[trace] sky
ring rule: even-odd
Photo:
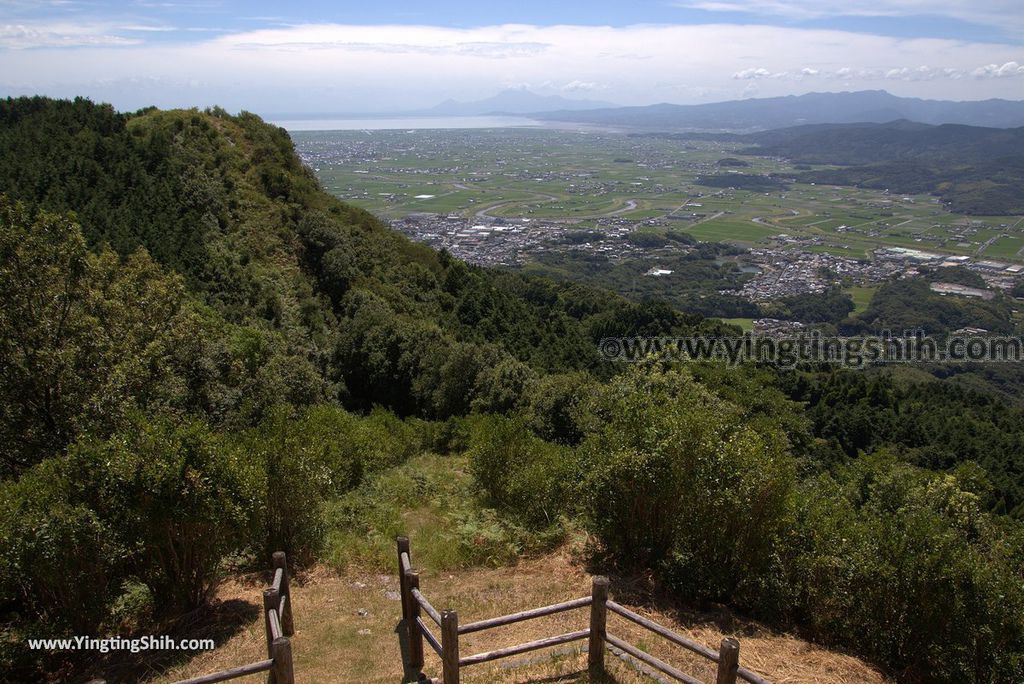
[[[1024,0],[533,0],[503,1],[405,0],[289,2],[219,0],[0,0],[0,96],[36,94],[64,97],[83,95],[128,111],[151,105],[167,108],[220,105],[233,112],[243,109],[266,115],[411,111],[451,98],[467,101],[489,97],[506,88],[523,88],[540,94],[634,105],[670,102],[683,104],[828,91],[883,89],[898,95],[952,100],[1024,99]]]

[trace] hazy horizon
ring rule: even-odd
[[[130,3],[2,0],[0,10],[0,95],[86,96],[127,111],[154,104],[160,107],[220,106],[271,114],[296,111],[308,115],[402,113],[431,107],[445,100],[475,101],[509,88],[524,88],[541,95],[606,101],[625,106],[665,103],[690,104],[827,91],[887,90],[894,95],[948,100],[1021,99],[1024,95],[1024,21],[1010,0],[986,3],[984,7],[955,0],[871,0],[852,7],[834,1],[772,0],[640,2],[624,7],[612,2],[518,3],[514,7],[484,6],[462,2],[415,3],[403,1],[340,9],[327,2],[293,3],[284,13],[275,3],[204,0]]]

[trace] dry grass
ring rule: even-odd
[[[397,578],[390,574],[353,573],[342,576],[318,568],[292,587],[297,634],[293,643],[297,681],[304,683],[350,682],[398,684],[404,680],[398,627],[401,615]],[[775,633],[755,623],[735,619],[723,612],[717,615],[682,613],[669,607],[638,606],[632,599],[641,594],[635,585],[613,581],[610,595],[645,615],[713,648],[727,635],[737,636],[741,644],[741,664],[780,684],[860,684],[886,681],[877,671],[856,658],[828,651],[789,635]],[[453,573],[421,572],[421,586],[436,608],[456,608],[463,623],[586,595],[589,591],[589,577],[566,551],[523,562],[514,567],[470,570]],[[586,682],[586,658],[578,641],[575,651],[548,658],[541,652],[466,669],[461,680],[469,684],[488,682],[555,683]],[[460,644],[462,656],[586,627],[588,613],[582,610],[463,636]],[[158,682],[168,682],[264,658],[262,624],[255,619],[217,650],[197,656],[187,664],[166,673]],[[705,681],[714,681],[714,670],[709,663],[612,614],[608,631]],[[648,684],[653,680],[613,657],[608,658],[610,681],[619,684]],[[217,595],[221,600],[242,599],[256,603],[261,595],[259,583],[225,582]],[[427,661],[423,670],[430,676],[440,677],[440,662],[425,643]],[[238,681],[262,682],[264,677],[252,677]]]

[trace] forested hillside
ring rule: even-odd
[[[838,165],[843,168],[808,171],[796,176],[801,181],[892,190],[901,193],[931,193],[940,196],[950,209],[961,213],[999,215],[1024,213],[1024,195],[1020,189],[1024,180],[1024,128],[989,128],[949,124],[933,126],[905,121],[894,121],[882,124],[810,125],[765,132],[743,137],[759,145],[749,150],[755,154],[786,157],[797,163]]]
[[[914,194],[930,193],[940,197],[950,210],[960,213],[982,215],[1013,215],[1024,212],[1024,127],[996,128],[952,124],[932,125],[903,120],[894,120],[884,123],[829,123],[795,126],[747,134],[690,132],[633,134],[637,137],[656,137],[748,143],[745,154],[786,158],[805,170],[811,163],[828,167],[770,176],[743,174],[708,174],[699,179],[700,184],[715,187],[741,187],[761,193],[786,189],[785,181],[854,186]]]
[[[680,601],[722,604],[869,657],[902,681],[1020,681],[1024,675],[1024,560],[1019,453],[1024,420],[1019,409],[927,377],[890,381],[833,369],[795,373],[764,367],[602,363],[596,345],[603,336],[716,334],[730,328],[654,301],[638,305],[598,289],[476,267],[404,240],[370,215],[327,196],[297,158],[287,134],[249,114],[229,116],[224,110],[120,113],[95,103],[34,98],[0,101],[0,460],[0,620],[0,680],[74,680],[94,664],[73,655],[27,650],[30,635],[149,633],[201,608],[224,572],[263,566],[267,552],[282,548],[300,563],[333,562],[373,546],[385,530],[371,504],[395,469],[420,452],[466,454],[474,493],[459,510],[436,514],[455,563],[496,563],[557,543],[576,528],[593,538],[590,561],[610,572],[646,572]]]
[[[159,285],[173,293],[167,313],[140,347],[174,335],[158,365],[176,386],[174,394],[158,399],[185,413],[198,405],[217,421],[240,425],[257,418],[269,404],[282,398],[298,406],[327,400],[360,409],[380,404],[401,414],[440,417],[463,414],[471,408],[505,408],[540,371],[599,370],[596,341],[616,331],[656,334],[694,330],[701,320],[657,304],[636,305],[602,291],[474,268],[410,242],[365,213],[321,193],[312,174],[299,163],[287,134],[248,114],[146,111],[126,116],[84,100],[52,101],[39,98],[5,101],[0,108],[0,183],[12,225],[62,223],[59,235],[22,230],[41,242],[27,242],[9,231],[5,263],[34,263],[47,248],[61,251],[42,286],[71,297],[70,314],[104,334],[120,322],[112,319],[120,290],[104,289],[107,279],[127,277],[125,265],[136,265],[152,279],[131,285],[138,290]],[[19,407],[18,425],[37,424],[33,431],[59,433],[63,444],[74,438],[73,418],[61,395]],[[61,327],[59,336],[32,341],[48,353],[68,353],[62,347],[93,342],[85,330]],[[9,467],[38,460],[45,452],[26,448],[17,440],[5,440]],[[128,338],[114,335],[107,349],[112,364],[134,362]],[[18,335],[33,318],[63,313],[34,307],[9,318]],[[9,293],[8,300],[30,308],[29,295],[53,303],[34,283],[13,282],[34,291]],[[37,216],[36,211],[68,212],[81,231],[55,215]],[[24,388],[9,382],[12,402]],[[62,359],[55,372],[71,372]],[[41,396],[53,388],[32,387]]]

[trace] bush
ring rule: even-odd
[[[245,545],[254,505],[253,489],[243,467],[201,423],[133,418],[133,428],[106,441],[85,440],[71,446],[67,455],[45,460],[24,473],[18,481],[0,484],[0,544],[5,551],[0,558],[0,609],[9,616],[0,662],[19,679],[37,678],[36,668],[61,665],[46,659],[66,656],[26,651],[25,638],[101,634],[104,630],[142,627],[151,617],[177,614],[203,604],[217,579],[223,555]]]
[[[402,464],[421,450],[421,432],[413,422],[401,419],[391,412],[377,407],[366,417],[360,420],[358,432],[355,436],[364,472],[379,472],[385,469]]]
[[[523,418],[492,417],[480,421],[474,433],[470,453],[472,474],[485,495],[489,504],[506,513],[530,528],[536,529],[552,526],[567,509],[567,494],[575,464],[574,454],[571,449],[546,442],[534,436]]]
[[[978,497],[958,475],[941,475],[911,468],[884,454],[860,459],[834,477],[824,477],[810,484],[801,514],[806,547],[794,567],[796,580],[802,585],[802,616],[817,639],[853,648],[892,669],[903,681],[1023,681],[1024,621],[1024,588],[1021,569],[1022,537],[1019,527],[1008,536],[1004,526],[982,512]]]
[[[110,625],[119,633],[135,633],[150,624],[156,611],[156,607],[152,593],[147,585],[134,579],[129,579],[123,583],[120,594],[113,601],[110,608]]]
[[[453,417],[443,421],[416,421],[419,431],[419,440],[424,450],[428,450],[440,454],[445,455],[465,452],[469,447],[471,424],[475,417]]]
[[[624,567],[660,567],[673,589],[690,599],[724,601],[763,611],[786,601],[786,592],[781,590],[781,556],[785,532],[791,520],[795,469],[782,432],[766,424],[758,432],[747,426],[740,408],[715,396],[684,371],[634,368],[618,377],[592,399],[587,409],[590,434],[581,445],[582,493],[588,525],[601,539],[609,553]]]
[[[528,399],[528,410],[530,426],[537,435],[545,440],[568,445],[576,445],[584,436],[578,425],[579,410],[583,402],[597,387],[597,383],[584,373],[563,373],[543,376],[533,387]]]
[[[0,545],[5,551],[0,558],[0,603],[6,611],[14,611],[24,620],[45,622],[54,636],[62,634],[93,634],[104,619],[106,602],[126,561],[127,549],[119,546],[107,525],[87,506],[69,501],[62,487],[62,475],[54,472],[56,463],[45,462],[29,471],[17,482],[7,482],[0,486]]]
[[[84,442],[74,446],[60,465],[62,484],[71,503],[86,505],[104,522],[111,535],[129,551],[129,567],[151,589],[155,602],[164,609],[194,609],[205,602],[218,577],[218,569],[223,555],[247,544],[254,507],[254,486],[242,461],[228,450],[202,423],[187,421],[176,424],[162,419],[151,420],[137,419],[134,430],[103,442]]]
[[[258,471],[260,498],[258,505],[260,523],[256,542],[266,555],[281,549],[297,562],[309,562],[320,548],[323,530],[320,507],[325,498],[342,494],[358,484],[362,476],[362,466],[354,440],[346,439],[355,433],[357,418],[340,409],[315,407],[296,420],[286,408],[279,408],[255,428],[244,433],[237,441],[237,451],[250,457]]]
[[[419,435],[416,426],[402,421],[390,412],[378,409],[365,418],[359,418],[337,407],[317,405],[295,419],[287,407],[281,407],[257,427],[243,434],[237,441],[237,450],[255,463],[262,494],[260,509],[261,528],[257,544],[267,554],[282,549],[298,562],[310,562],[322,548],[324,531],[322,508],[325,501],[339,497],[359,485],[367,475],[402,463],[419,450]]]

